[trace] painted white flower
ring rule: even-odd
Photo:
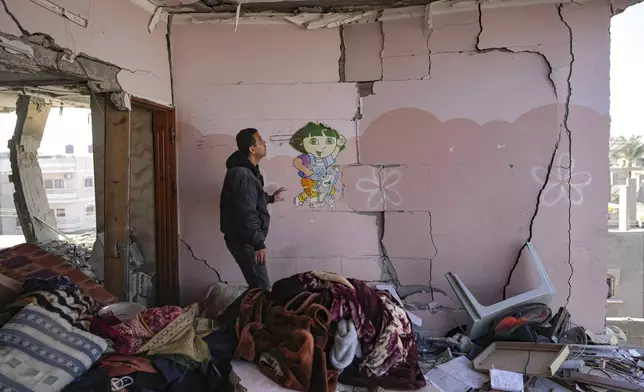
[[[552,206],[556,204],[561,200],[567,199],[570,188],[570,201],[572,205],[581,205],[583,202],[583,195],[582,190],[591,183],[592,179],[590,173],[586,172],[574,172],[575,164],[574,159],[570,159],[570,155],[566,153],[559,156],[558,162],[553,164],[548,182],[542,193],[540,202],[547,206]],[[535,167],[532,172],[534,179],[541,184],[545,184],[547,173],[547,167]],[[567,185],[570,179],[570,187]]]
[[[399,206],[402,202],[402,198],[398,192],[392,188],[401,180],[402,176],[400,171],[396,169],[387,170],[381,179],[379,168],[372,167],[372,174],[370,178],[359,179],[356,185],[356,189],[360,191],[368,194],[367,205],[372,211],[388,204]]]

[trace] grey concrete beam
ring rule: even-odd
[[[48,226],[56,227],[56,222],[54,214],[50,208],[44,186],[42,172],[38,162],[38,152],[51,106],[42,99],[26,96],[19,96],[16,107],[17,121],[13,137],[9,140],[10,157],[12,172],[11,180],[14,185],[14,202],[26,241],[31,242],[44,242],[51,240],[58,239],[57,233]]]

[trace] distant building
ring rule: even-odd
[[[64,233],[76,233],[96,229],[96,219],[93,155],[77,156],[70,154],[62,154],[60,155],[39,155],[38,160],[42,171],[44,184],[50,208],[56,218],[57,229]],[[21,235],[22,231],[17,215],[13,199],[14,187],[10,181],[11,167],[8,152],[1,152],[0,157],[0,235]],[[65,151],[71,151],[67,147]]]

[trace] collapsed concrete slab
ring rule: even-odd
[[[54,214],[50,209],[44,186],[41,168],[38,163],[38,149],[40,145],[51,104],[41,99],[27,96],[19,96],[17,104],[17,122],[13,137],[9,142],[10,157],[12,172],[11,181],[15,186],[14,200],[17,213],[27,242],[54,240],[58,238],[57,233],[50,228],[56,225]]]

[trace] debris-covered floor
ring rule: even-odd
[[[564,307],[555,312],[546,305],[534,301],[504,308],[492,318],[478,318],[470,312],[471,321],[441,337],[422,336],[415,331],[421,322],[406,311],[394,288],[320,271],[303,272],[277,281],[270,292],[259,289],[241,290],[223,283],[212,284],[202,301],[185,307],[169,306],[147,308],[134,302],[120,302],[97,283],[88,266],[94,237],[89,234],[75,238],[73,243],[51,242],[45,246],[23,244],[0,252],[0,325],[0,389],[16,391],[277,391],[289,390],[320,392],[368,390],[415,390],[452,392],[481,391],[596,391],[601,390],[644,391],[644,350],[626,346],[626,338],[620,328],[608,327],[603,335],[596,335],[570,322],[570,315]]]

